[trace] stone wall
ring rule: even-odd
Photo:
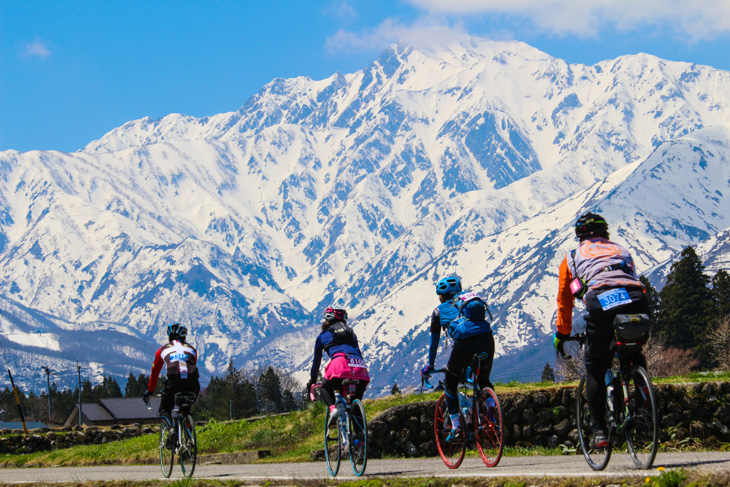
[[[46,428],[31,430],[29,435],[19,434],[13,434],[8,430],[0,430],[0,449],[0,453],[8,453],[17,454],[71,447],[77,445],[100,444],[147,434],[158,433],[160,427],[135,424],[127,426],[116,425],[104,428],[94,427],[83,428],[78,426],[50,430]]]
[[[730,383],[720,382],[707,383],[655,385],[660,415],[660,441],[680,441],[690,437],[709,445],[730,441]],[[575,388],[558,387],[551,389],[531,391],[527,393],[508,393],[500,395],[504,424],[504,441],[506,446],[538,446],[575,448],[578,444],[578,436],[575,427]],[[385,411],[369,421],[370,439],[370,457],[377,458],[385,455],[406,456],[437,456],[433,429],[435,400],[398,406]]]

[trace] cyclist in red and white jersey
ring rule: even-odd
[[[188,331],[184,325],[177,323],[167,326],[169,342],[161,347],[156,353],[148,386],[143,395],[145,403],[154,392],[163,364],[167,370],[167,377],[161,395],[161,400],[158,414],[165,419],[172,425],[172,419],[171,412],[174,406],[174,395],[179,392],[192,392],[197,395],[200,391],[199,376],[197,365],[197,350],[185,341]]]

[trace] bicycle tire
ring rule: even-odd
[[[648,469],[652,467],[658,449],[658,412],[656,396],[651,383],[651,379],[643,366],[634,366],[631,370],[631,375],[627,385],[629,394],[628,408],[629,416],[626,423],[625,430],[628,451],[637,468]]]
[[[178,452],[178,458],[184,477],[188,478],[192,476],[194,472],[197,460],[197,446],[195,424],[191,415],[187,415],[182,419],[181,428],[182,435]]]
[[[607,446],[599,448],[594,448],[590,445],[594,435],[590,423],[590,413],[588,409],[586,390],[586,377],[582,376],[576,394],[576,426],[578,431],[581,448],[585,459],[591,468],[596,471],[603,470],[607,465],[611,456],[612,446],[612,434],[611,429],[607,427]]]
[[[367,434],[367,421],[364,407],[360,400],[354,399],[350,407],[350,411],[348,415],[349,425],[349,455],[353,471],[356,476],[362,476],[365,470],[367,463],[367,445],[368,441]]]
[[[451,432],[452,428],[449,418],[448,407],[446,403],[446,397],[443,393],[438,400],[435,408],[434,425],[434,430],[437,449],[441,458],[448,468],[454,469],[459,467],[464,458],[466,447],[466,442],[463,435],[461,439],[446,441],[448,436]],[[460,412],[460,420],[462,425],[465,425],[465,420]]]
[[[325,410],[324,435],[325,443],[324,447],[325,458],[328,470],[331,476],[336,476],[339,470],[341,459],[342,443],[342,439],[340,431],[340,422],[339,415],[336,414],[330,417],[329,410]]]
[[[495,467],[499,462],[503,452],[503,418],[500,404],[497,396],[494,390],[490,388],[485,388],[480,393],[477,403],[477,415],[473,421],[475,428],[475,434],[477,449],[484,463],[489,467]],[[495,406],[491,412],[487,404],[487,399],[491,397],[495,402]]]
[[[174,461],[174,450],[167,447],[167,437],[172,433],[173,429],[164,418],[162,419],[160,427],[159,444],[160,464],[164,477],[169,478],[172,472]]]

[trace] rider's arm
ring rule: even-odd
[[[315,342],[315,346],[313,360],[312,368],[310,372],[310,378],[312,383],[316,382],[320,367],[322,358],[323,350],[323,344],[321,340],[322,333],[317,338]]]
[[[164,362],[161,357],[161,353],[163,346],[157,352],[154,360],[151,374],[147,389],[150,392],[154,392]]]
[[[428,365],[434,367],[439,344],[441,329],[439,310],[440,309],[436,308],[433,313],[431,319],[431,324],[430,328],[431,332],[431,341],[429,351]]]
[[[567,257],[562,260],[559,270],[559,288],[557,300],[557,332],[568,336],[572,330],[572,315],[574,304],[574,297],[570,289],[570,283],[573,278],[568,266]]]

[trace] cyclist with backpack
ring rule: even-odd
[[[591,418],[591,428],[593,432],[593,448],[603,448],[607,443],[605,417],[606,385],[604,379],[614,357],[613,345],[614,335],[613,321],[617,314],[649,314],[649,306],[643,285],[636,275],[632,256],[626,248],[609,240],[608,224],[601,215],[589,212],[580,217],[575,224],[575,232],[579,242],[578,248],[568,253],[560,264],[557,320],[553,343],[556,350],[565,357],[564,344],[572,329],[572,318],[575,298],[582,300],[587,310],[585,354],[587,403]],[[636,364],[646,367],[646,361],[639,347],[633,357],[626,357]]]
[[[326,352],[330,358],[325,370],[324,380],[322,382],[321,395],[330,412],[335,410],[335,391],[342,391],[342,382],[347,379],[358,380],[355,397],[361,399],[370,380],[367,366],[363,359],[355,333],[347,324],[347,312],[343,309],[328,307],[324,313],[321,331],[315,342],[313,362],[310,375],[310,380],[306,386],[306,390],[310,391],[313,384],[317,381],[323,353]]]
[[[421,372],[426,378],[433,372],[442,328],[453,340],[453,347],[447,364],[445,376],[445,392],[452,428],[449,440],[463,435],[460,422],[459,413],[458,384],[475,355],[485,351],[488,355],[488,359],[481,362],[481,368],[479,376],[479,386],[493,388],[490,378],[495,348],[495,344],[490,324],[486,319],[488,309],[485,301],[475,293],[462,291],[461,280],[457,277],[449,277],[440,280],[435,287],[440,303],[433,311],[430,324],[431,340],[429,351],[428,364]],[[488,401],[488,407],[495,407],[494,400],[490,397]]]
[[[155,356],[148,386],[143,395],[144,402],[148,402],[150,396],[154,393],[163,365],[166,365],[167,377],[161,395],[161,400],[158,413],[172,427],[172,410],[175,405],[174,395],[179,392],[192,392],[197,395],[200,391],[199,374],[197,367],[197,350],[185,341],[188,331],[186,327],[178,322],[167,327],[168,343],[159,348]],[[168,438],[168,445],[173,444],[175,436]]]

